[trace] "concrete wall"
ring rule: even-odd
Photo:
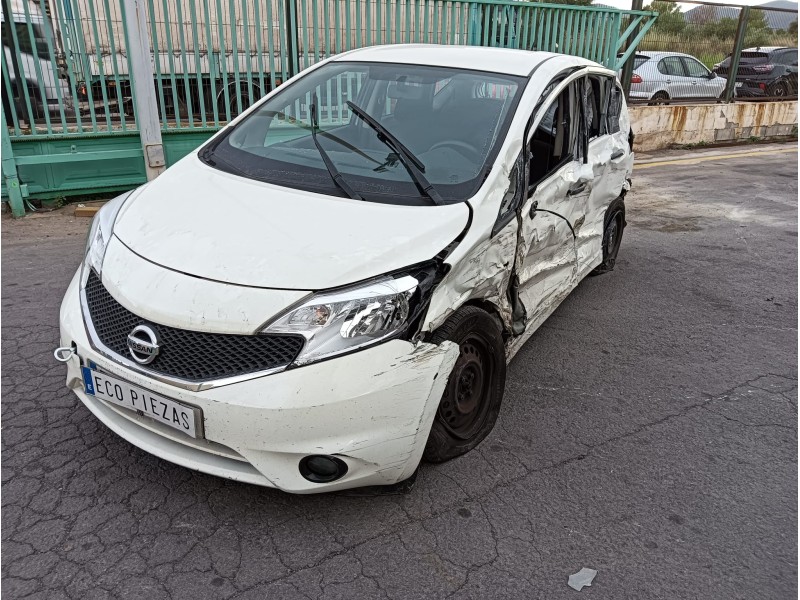
[[[711,143],[745,140],[751,137],[774,138],[791,135],[796,129],[798,121],[798,101],[784,101],[780,102],[742,102],[727,104],[702,104],[694,105],[680,104],[665,106],[629,106],[635,137],[635,150],[644,151],[660,149],[684,144]]]

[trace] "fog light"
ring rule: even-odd
[[[344,476],[347,472],[347,464],[339,458],[333,456],[317,455],[303,457],[299,464],[299,469],[302,476],[309,481],[316,483],[326,483],[334,481]]]

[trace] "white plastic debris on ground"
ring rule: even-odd
[[[586,586],[591,586],[593,580],[597,574],[596,570],[584,567],[578,572],[569,576],[568,585],[573,589],[580,592],[582,588]]]

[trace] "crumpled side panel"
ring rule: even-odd
[[[513,220],[494,237],[487,237],[480,241],[458,262],[454,266],[434,292],[428,312],[429,321],[424,326],[423,330],[432,331],[441,326],[456,309],[470,300],[479,299],[492,303],[496,306],[505,327],[510,328],[512,310],[507,297],[507,291],[512,272],[513,261],[517,243],[517,221]]]
[[[580,228],[576,227],[579,266],[578,275],[580,280],[602,261],[602,242],[605,213],[610,203],[629,187],[627,180],[632,170],[633,156],[628,152],[627,129],[621,127],[620,132],[594,140],[590,143],[588,166],[592,167],[593,185],[586,207],[585,219]],[[620,119],[622,125],[623,117],[627,120],[627,111],[623,110]],[[610,158],[619,152],[623,152],[622,156],[614,159]]]

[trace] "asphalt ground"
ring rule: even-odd
[[[54,361],[60,299],[79,261],[89,220],[72,218],[70,209],[2,223],[2,590],[4,598],[286,599],[291,598],[579,598],[768,599],[797,597],[797,153],[792,146],[767,146],[667,155],[685,161],[637,166],[620,257],[614,273],[585,280],[519,353],[510,366],[502,415],[492,435],[471,454],[443,465],[423,467],[412,490],[393,494],[294,496],[196,473],[150,456],[109,432],[64,386],[64,368]],[[584,566],[599,571],[592,586],[577,592],[567,587],[567,577]]]

